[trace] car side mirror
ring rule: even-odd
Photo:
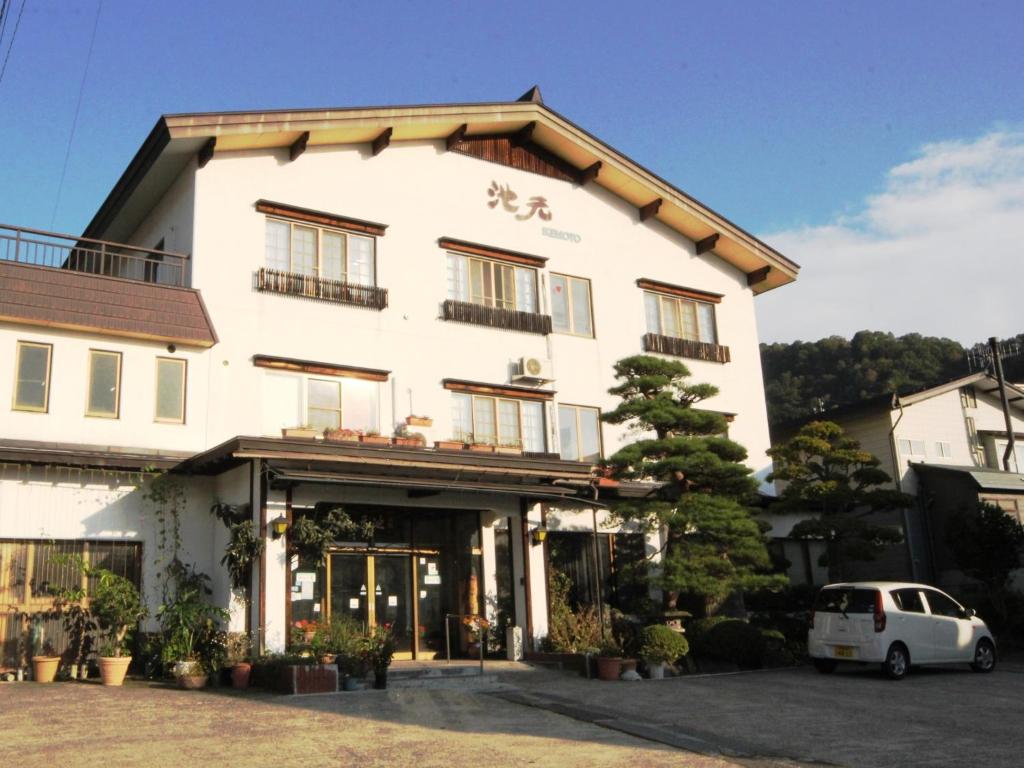
[[[976,615],[975,609],[971,608],[965,608],[961,611],[963,619],[970,619]]]

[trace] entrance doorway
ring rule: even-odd
[[[326,580],[326,601],[332,616],[346,615],[370,628],[382,625],[389,625],[396,644],[395,658],[433,658],[444,653],[444,603],[441,559],[438,552],[364,552],[335,552],[328,557]]]

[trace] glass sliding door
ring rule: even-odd
[[[389,626],[395,641],[396,655],[404,655],[411,656],[413,650],[411,584],[411,563],[409,555],[372,555],[368,559],[374,585],[374,610],[373,625],[378,626],[385,625]]]

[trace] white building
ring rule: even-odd
[[[750,466],[762,477],[769,471],[767,426],[754,311],[755,295],[795,280],[798,267],[768,246],[546,107],[535,89],[512,103],[180,115],[161,118],[81,237],[67,239],[10,227],[0,234],[0,402],[12,403],[0,418],[0,602],[31,609],[44,603],[40,585],[66,578],[45,568],[48,546],[90,552],[140,578],[152,607],[159,603],[158,534],[140,480],[142,468],[173,469],[187,497],[182,556],[213,577],[214,598],[233,609],[232,630],[253,629],[262,648],[282,650],[293,622],[343,611],[370,622],[392,622],[410,656],[443,652],[444,614],[482,613],[523,627],[533,641],[546,635],[545,551],[536,530],[598,532],[592,546],[595,579],[610,572],[617,547],[591,475],[591,463],[629,440],[624,430],[600,423],[616,360],[645,351],[684,358],[695,379],[721,388],[709,407],[732,415],[730,437],[747,447]],[[299,515],[336,504],[379,523],[373,541],[339,543],[321,570],[287,556],[288,534],[275,538],[272,521],[291,524]],[[228,534],[207,511],[215,501],[248,506],[267,547],[253,578],[250,612],[234,598],[220,560]],[[347,430],[390,436],[412,416],[429,444],[456,439],[455,450],[344,441]],[[283,428],[337,429],[334,440],[282,435]],[[8,620],[7,656],[19,630]]]

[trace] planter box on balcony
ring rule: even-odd
[[[449,440],[443,440],[439,441],[435,441],[434,445],[437,450],[449,450],[460,451],[466,449],[466,444],[461,441]]]
[[[494,452],[499,454],[512,455],[522,455],[522,450],[520,447],[508,446],[494,446]]]
[[[364,444],[378,446],[387,446],[391,445],[391,438],[386,436],[370,435],[362,435],[359,441]]]
[[[412,447],[425,447],[425,441],[419,438],[403,437],[395,437],[393,440],[395,446]]]
[[[433,421],[431,417],[408,416],[405,421],[408,426],[425,427],[432,427]]]
[[[282,437],[315,438],[321,436],[320,431],[316,429],[295,427],[296,428],[282,428]]]
[[[469,444],[469,450],[473,452],[490,453],[495,453],[495,446],[487,444]]]
[[[361,437],[361,433],[348,429],[336,429],[332,430],[326,430],[324,434],[324,438],[331,441],[352,442],[359,442]]]

